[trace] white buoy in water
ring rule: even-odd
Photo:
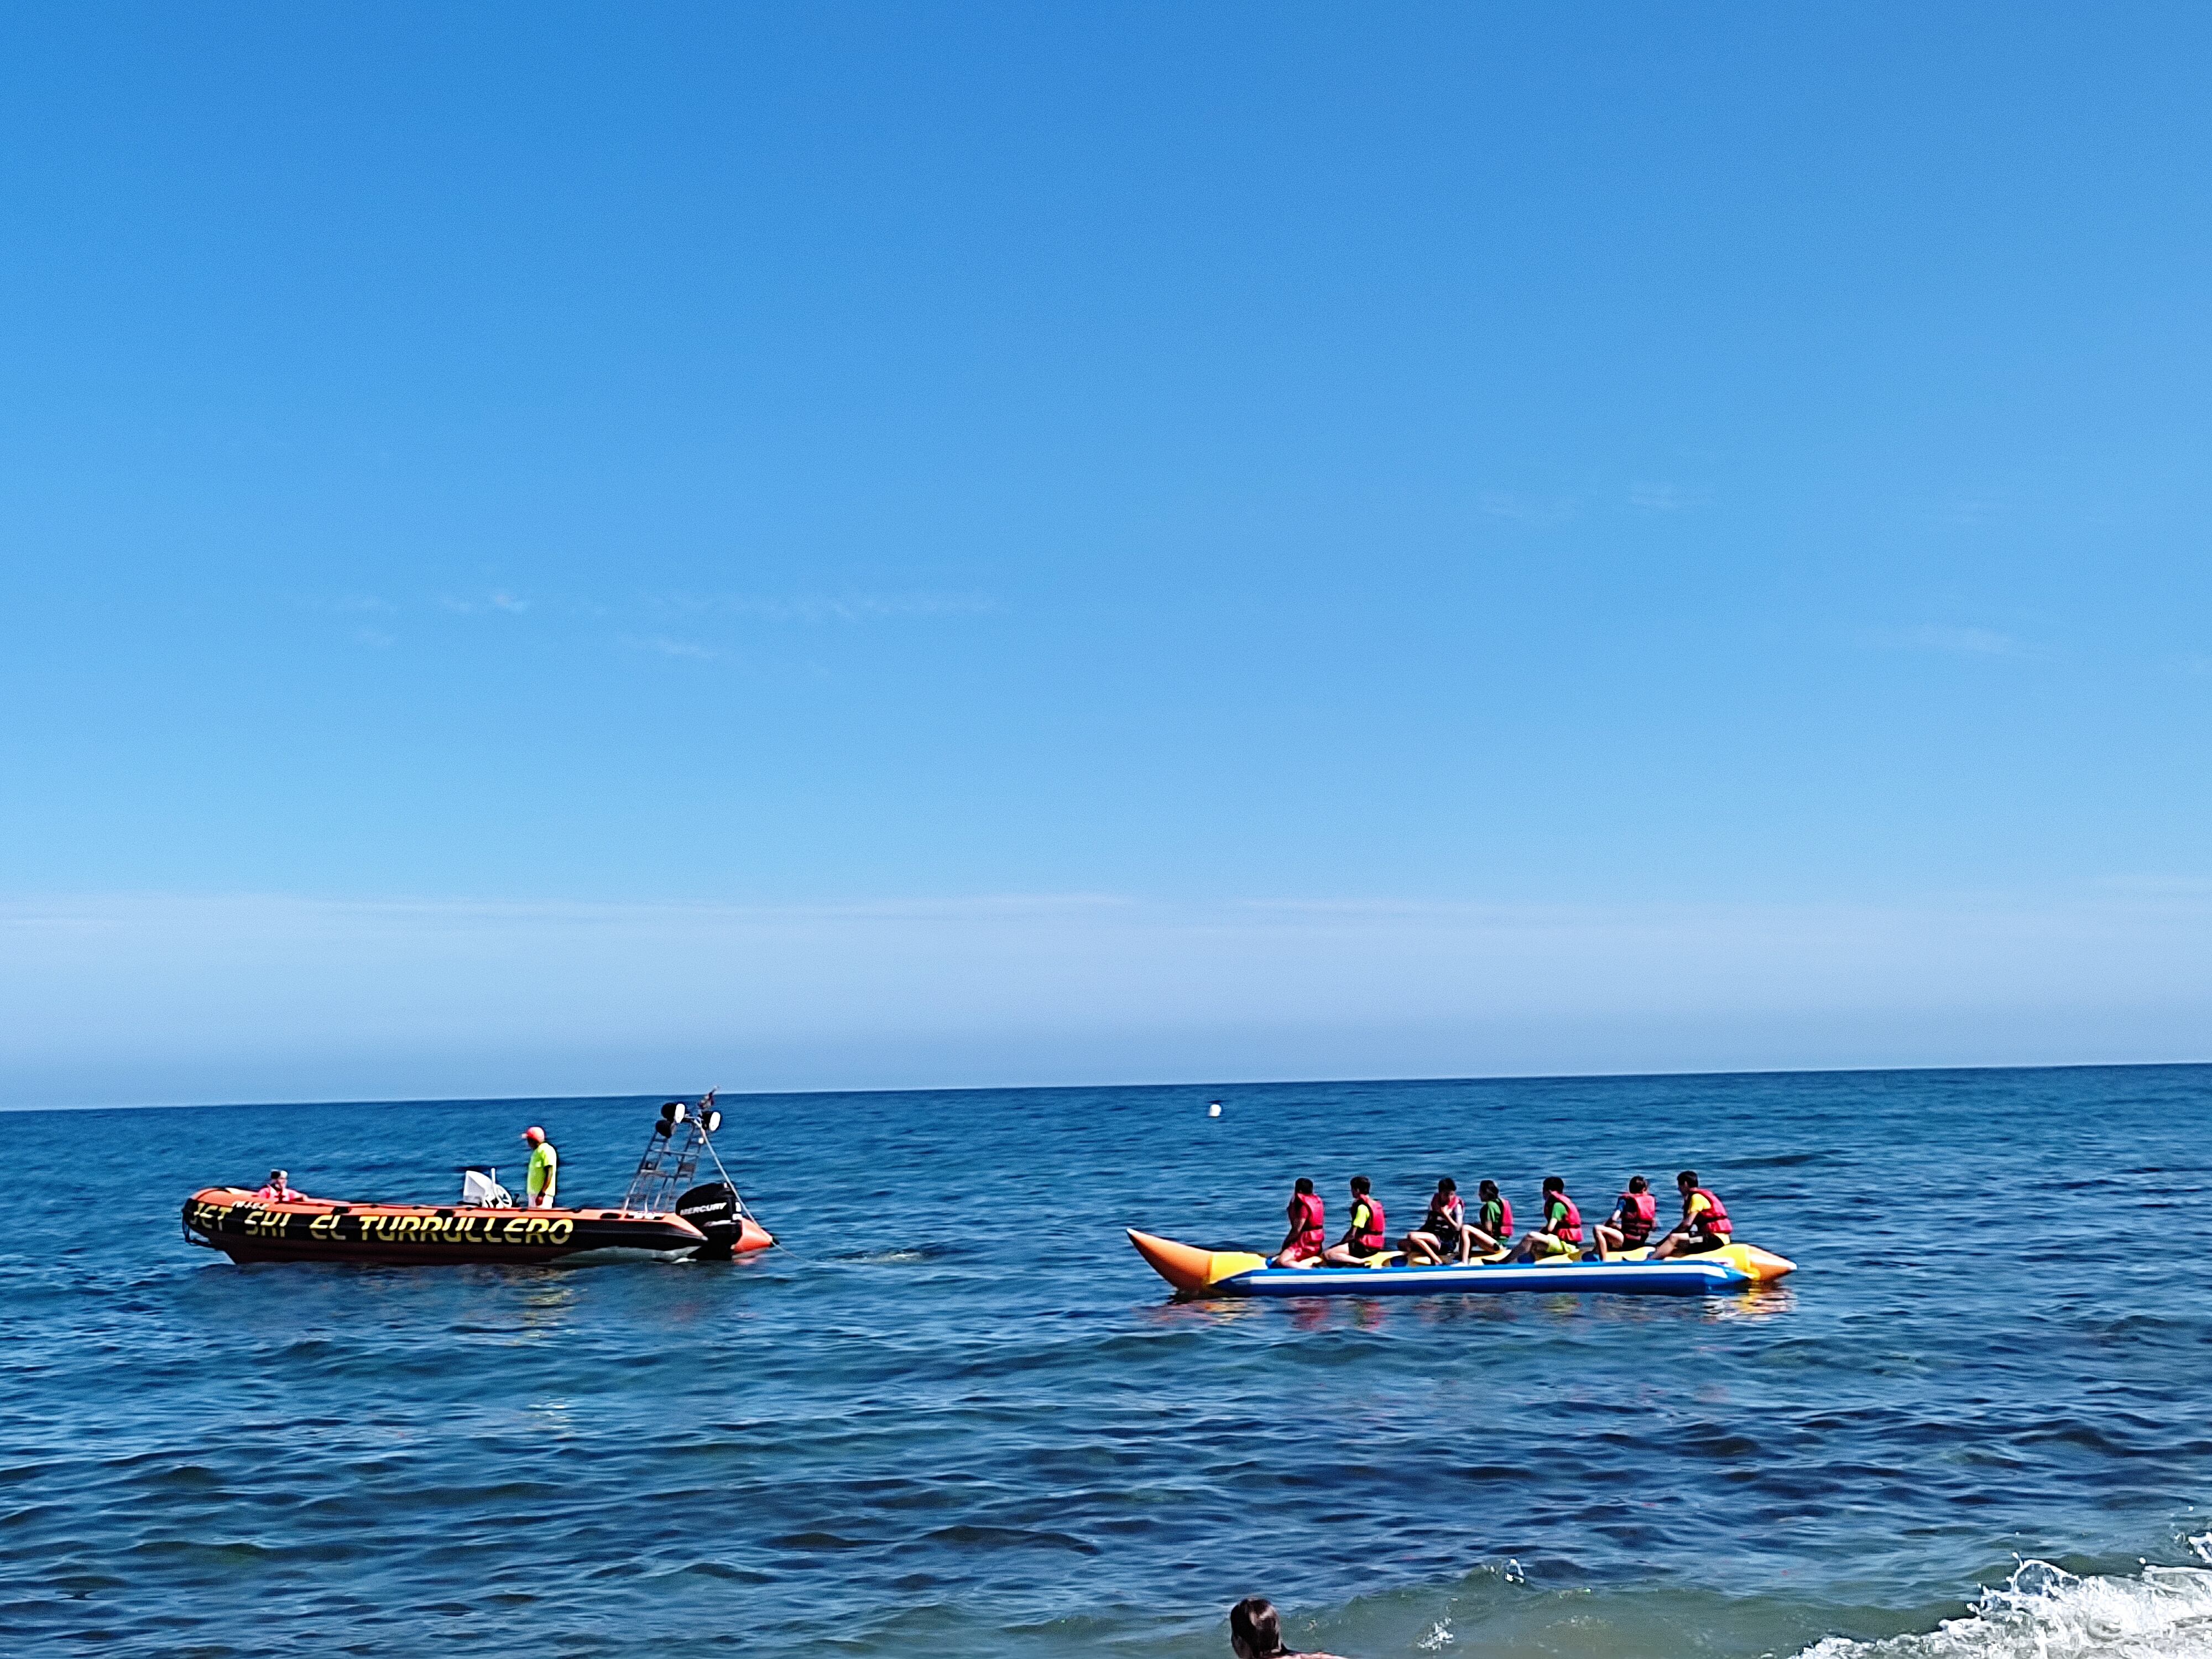
[[[1220,1103],[1217,1101],[1210,1103],[1207,1109],[1207,1114],[1210,1118],[1218,1118],[1222,1113],[1222,1108]]]

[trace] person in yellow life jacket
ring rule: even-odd
[[[1342,1239],[1325,1251],[1324,1261],[1332,1265],[1358,1266],[1390,1254],[1383,1206],[1371,1196],[1371,1183],[1364,1175],[1352,1177],[1350,1185],[1352,1198],[1351,1224]]]
[[[1607,1221],[1596,1225],[1595,1233],[1601,1254],[1637,1249],[1648,1243],[1656,1219],[1656,1199],[1650,1192],[1646,1178],[1640,1175],[1632,1177]]]
[[[532,1146],[526,1177],[526,1207],[550,1208],[555,1206],[557,1186],[558,1153],[542,1127],[532,1126],[520,1137]]]
[[[1718,1249],[1732,1242],[1732,1224],[1724,1206],[1716,1194],[1700,1185],[1697,1171],[1686,1169],[1677,1176],[1677,1186],[1682,1196],[1682,1218],[1652,1252],[1652,1260]]]

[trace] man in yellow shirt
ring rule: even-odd
[[[1714,1250],[1732,1243],[1732,1225],[1724,1206],[1711,1190],[1702,1186],[1696,1170],[1683,1170],[1676,1180],[1683,1201],[1682,1220],[1653,1249],[1651,1261]]]
[[[532,1126],[521,1137],[532,1146],[526,1178],[526,1207],[550,1208],[555,1206],[557,1185],[558,1153],[542,1127]]]

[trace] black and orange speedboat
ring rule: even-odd
[[[776,1241],[747,1210],[712,1147],[711,1135],[722,1121],[710,1093],[696,1109],[677,1101],[665,1104],[621,1205],[605,1208],[517,1208],[488,1170],[466,1170],[462,1202],[446,1206],[309,1199],[270,1201],[240,1187],[205,1188],[185,1201],[182,1221],[188,1242],[224,1251],[235,1263],[313,1261],[422,1265],[494,1262],[530,1264],[630,1259],[724,1260],[769,1249]],[[694,1185],[701,1155],[711,1158],[717,1179]]]

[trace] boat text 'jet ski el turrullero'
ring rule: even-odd
[[[746,1209],[713,1148],[711,1136],[722,1122],[711,1093],[695,1109],[676,1101],[663,1106],[623,1200],[613,1207],[518,1208],[489,1169],[466,1170],[461,1201],[447,1206],[295,1198],[271,1202],[243,1188],[216,1187],[197,1192],[183,1204],[183,1224],[188,1242],[222,1250],[239,1263],[312,1261],[425,1265],[494,1262],[528,1264],[629,1259],[725,1260],[768,1249],[776,1242]],[[715,1179],[694,1185],[702,1153],[712,1159]]]

